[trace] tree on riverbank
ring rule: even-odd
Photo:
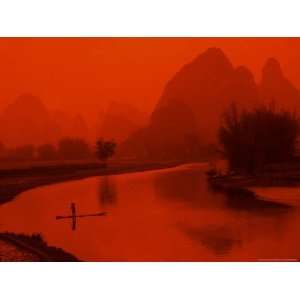
[[[224,157],[228,160],[231,170],[240,171],[251,173],[256,172],[265,165],[271,163],[276,163],[291,160],[295,154],[297,137],[299,132],[299,121],[295,113],[288,112],[283,110],[279,111],[275,110],[274,106],[261,106],[251,111],[244,110],[238,111],[237,106],[233,103],[224,114],[221,126],[219,130],[219,141],[223,148]]]
[[[115,154],[116,144],[114,141],[106,141],[102,139],[98,139],[96,143],[96,155],[98,159],[105,162],[111,157]]]

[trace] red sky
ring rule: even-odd
[[[1,89],[0,98],[0,109],[18,95],[22,93],[31,93],[38,96],[51,108],[58,108],[75,112],[80,111],[87,117],[93,118],[106,100],[115,100],[134,103],[142,110],[150,112],[157,101],[165,84],[179,68],[209,47],[219,47],[223,49],[235,66],[242,64],[247,65],[258,79],[265,60],[269,57],[274,56],[280,61],[285,74],[300,88],[300,39],[290,38],[253,38],[249,39],[239,38],[123,38],[24,38],[20,39],[12,38],[1,38],[0,43],[0,85]]]

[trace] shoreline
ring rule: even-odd
[[[104,168],[102,163],[90,163],[49,166],[35,167],[22,169],[0,170],[0,205],[10,201],[19,194],[23,192],[40,186],[74,180],[77,180],[95,176],[114,175],[129,173],[163,169],[177,166],[185,162],[170,162],[164,163],[152,162],[150,163],[138,164],[136,163],[112,164],[105,168]]]
[[[0,261],[12,262],[16,261],[31,262],[80,262],[73,254],[67,252],[61,248],[55,247],[49,245],[42,239],[41,235],[29,235],[12,233],[8,232],[3,232],[5,233],[0,233],[0,239],[1,243],[0,250]],[[1,249],[1,245],[2,247],[2,252]]]
[[[294,206],[300,203],[290,201],[289,197],[277,196],[278,190],[283,191],[292,191],[299,190],[300,194],[300,181],[298,178],[296,181],[294,177],[291,181],[289,177],[280,174],[271,173],[258,176],[236,175],[207,176],[208,182],[213,189],[217,191],[228,193],[239,194],[249,196],[261,201],[270,203],[275,204],[289,206]]]
[[[136,163],[112,164],[105,168],[101,163],[88,163],[48,166],[39,166],[30,168],[14,169],[5,169],[0,170],[0,205],[13,200],[19,194],[25,191],[41,186],[74,180],[78,180],[95,176],[114,175],[163,169],[177,166],[185,162],[152,163],[137,164]],[[31,236],[7,232],[0,232],[0,261],[70,261],[75,262],[79,261],[75,256],[64,251],[63,249],[47,245],[39,234]]]

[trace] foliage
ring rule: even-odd
[[[106,161],[115,154],[116,144],[114,141],[106,141],[102,139],[98,139],[96,143],[96,155],[99,160]]]
[[[291,159],[295,153],[296,143],[299,130],[299,123],[295,113],[282,110],[277,112],[273,105],[267,106],[263,105],[251,111],[244,110],[239,112],[235,104],[232,104],[224,114],[223,123],[219,131],[219,140],[223,148],[225,157],[228,159],[231,169],[251,173],[256,171],[264,166],[265,164],[286,161]]]

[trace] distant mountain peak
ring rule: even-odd
[[[210,66],[214,65],[219,67],[223,65],[227,68],[233,68],[231,63],[227,56],[225,54],[220,48],[212,47],[210,48],[209,48],[205,51],[197,56],[195,60],[191,63],[194,64],[201,63],[201,64],[205,63],[209,65]]]
[[[273,58],[268,59],[263,69],[262,81],[257,84],[251,71],[245,66],[234,67],[230,60],[220,48],[210,48],[198,55],[195,59],[181,67],[167,83],[146,127],[130,136],[124,143],[123,149],[124,156],[128,155],[137,158],[146,158],[153,157],[159,160],[163,155],[185,157],[187,149],[191,150],[187,137],[192,135],[192,144],[197,145],[198,155],[210,143],[216,143],[218,131],[223,113],[232,102],[236,100],[243,109],[250,109],[270,100],[274,99],[287,107],[300,107],[300,93],[285,77],[277,60]]]
[[[9,104],[7,106],[4,110],[2,114],[6,115],[4,114],[14,115],[15,117],[20,116],[32,116],[38,114],[46,116],[48,113],[47,109],[44,104],[40,98],[32,94],[28,93],[25,93],[20,95],[16,98]]]
[[[218,56],[221,57],[226,57],[226,56],[222,49],[217,47],[211,47],[209,48],[201,54],[200,55],[214,56],[214,57]]]
[[[266,62],[263,68],[262,74],[262,78],[263,80],[268,79],[281,78],[283,77],[283,73],[280,64],[277,59],[273,58],[269,58]]]
[[[245,66],[241,65],[242,66],[239,66],[235,69],[236,73],[237,73],[242,76],[249,78],[254,78],[254,77],[251,71]]]
[[[300,107],[300,91],[293,84],[289,79],[285,77],[282,70],[279,62],[274,58],[269,58],[266,62],[263,69],[262,75],[262,79],[260,85],[260,91],[262,98],[266,101],[274,101],[281,107],[293,110]]]
[[[30,93],[23,93],[25,94],[20,94],[11,104],[24,106],[25,105],[29,105],[40,106],[44,107],[44,105],[40,98]]]

